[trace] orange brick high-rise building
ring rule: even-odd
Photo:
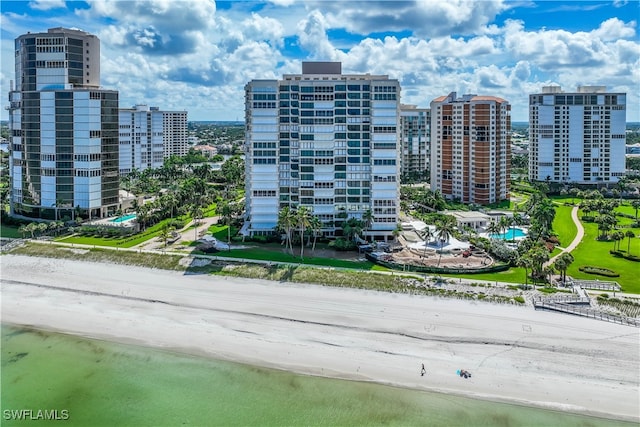
[[[460,98],[453,92],[448,95],[434,99],[431,103],[431,189],[440,191],[446,199],[485,205],[509,199],[510,194],[511,151],[510,136],[511,125],[510,104],[503,99],[491,96],[464,95]]]

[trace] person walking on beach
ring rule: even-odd
[[[424,376],[426,372],[425,366],[423,362],[422,365],[421,372],[421,376]]]

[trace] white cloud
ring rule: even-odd
[[[247,19],[242,22],[243,33],[247,38],[255,40],[269,40],[272,46],[282,47],[284,31],[282,24],[278,20],[268,17],[264,17],[253,12],[250,19]]]
[[[327,26],[327,22],[323,14],[317,10],[313,10],[307,17],[298,23],[298,35],[300,46],[310,52],[310,58],[318,60],[331,61],[339,60],[339,54],[329,40],[326,32]]]
[[[326,12],[327,20],[332,28],[344,28],[349,31],[364,34],[370,34],[376,32],[411,30],[416,36],[425,37],[434,37],[448,35],[465,35],[478,34],[501,12],[509,7],[501,0],[472,1],[468,0],[446,0],[388,1],[318,2]]]
[[[29,2],[29,6],[31,9],[44,11],[53,9],[58,8],[66,8],[66,4],[65,0],[33,0]]]
[[[610,18],[600,24],[599,28],[591,33],[593,36],[605,41],[614,41],[618,39],[622,39],[633,38],[636,33],[635,29],[636,25],[635,21],[628,23],[623,22],[617,18]]]

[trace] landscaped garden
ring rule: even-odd
[[[640,263],[611,255],[609,251],[613,249],[614,242],[596,240],[599,234],[598,223],[582,222],[585,230],[585,235],[582,241],[572,253],[573,256],[576,261],[568,268],[567,274],[575,278],[584,279],[610,281],[617,281],[622,287],[625,292],[636,293],[640,293],[640,281],[638,277],[640,270]],[[620,277],[610,278],[605,276],[586,273],[579,270],[579,268],[584,266],[601,267],[614,271]],[[629,245],[630,253],[640,255],[640,239],[636,238],[632,238]],[[636,235],[640,234],[640,228],[633,228],[631,229]],[[627,245],[622,244],[623,247]]]

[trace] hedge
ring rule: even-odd
[[[609,250],[610,254],[616,257],[620,257],[628,260],[636,262],[640,262],[640,257],[636,255],[628,254],[622,251],[616,250]]]
[[[599,275],[607,277],[619,277],[620,275],[614,271],[607,268],[602,267],[590,266],[581,266],[580,268],[579,266],[579,271],[590,274]]]
[[[427,266],[422,266],[407,264],[403,264],[387,261],[383,261],[369,253],[366,253],[365,256],[368,260],[375,263],[391,269],[412,272],[438,274],[468,274],[491,273],[506,271],[511,267],[507,264],[497,265],[475,269],[454,268]]]

